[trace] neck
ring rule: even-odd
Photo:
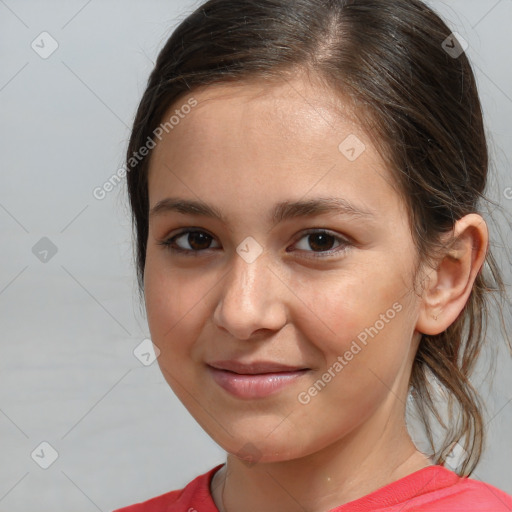
[[[267,512],[323,512],[357,499],[422,468],[432,465],[432,461],[416,449],[408,433],[404,421],[392,423],[388,417],[385,421],[362,425],[354,432],[321,450],[299,459],[250,465],[232,455],[228,455],[226,465],[215,474],[212,484],[213,499],[220,512],[259,512],[263,509]]]

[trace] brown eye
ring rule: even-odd
[[[187,230],[177,234],[170,238],[159,243],[162,245],[166,246],[171,250],[180,253],[190,254],[194,255],[206,250],[211,249],[210,244],[214,240],[212,236],[203,231],[197,230]],[[181,240],[180,244],[177,240]]]
[[[309,246],[315,251],[325,251],[331,249],[335,242],[335,238],[331,235],[327,235],[324,233],[316,233],[308,235],[309,242]]]
[[[203,250],[208,248],[212,241],[212,237],[207,234],[203,232],[196,231],[194,232],[189,232],[184,235],[188,235],[188,238],[185,238],[190,247],[194,250]]]
[[[340,254],[346,251],[351,244],[349,241],[342,237],[328,232],[324,230],[314,230],[305,233],[296,244],[301,252],[311,253],[311,257],[327,257]],[[199,256],[203,252],[220,246],[210,247],[215,238],[204,231],[198,230],[185,230],[168,239],[159,242],[159,244],[167,247],[170,251],[184,255]]]
[[[314,231],[306,232],[295,245],[298,246],[299,250],[312,253],[312,257],[326,257],[344,252],[347,248],[351,245],[349,241],[339,236],[323,230],[316,230]],[[337,242],[338,246],[334,246]]]

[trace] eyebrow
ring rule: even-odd
[[[334,197],[321,197],[315,199],[295,201],[296,202],[284,201],[276,204],[268,219],[271,224],[275,225],[283,221],[299,217],[314,216],[329,213],[348,216],[370,220],[376,218],[377,212],[353,204],[344,198]],[[228,223],[224,215],[217,209],[213,206],[199,200],[188,200],[170,197],[162,200],[152,207],[148,215],[152,217],[169,212],[176,212],[184,214],[204,216],[217,219],[226,224]]]

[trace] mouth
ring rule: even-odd
[[[311,370],[310,368],[299,366],[291,366],[273,362],[260,361],[247,364],[236,361],[216,361],[207,365],[209,371],[214,381],[223,389],[235,397],[242,399],[254,399],[267,397],[276,393],[295,382]]]

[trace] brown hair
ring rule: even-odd
[[[440,247],[440,236],[451,231],[456,220],[470,213],[479,211],[487,181],[488,154],[480,104],[473,72],[465,53],[456,56],[446,51],[446,40],[451,48],[456,44],[447,25],[429,8],[419,0],[208,0],[179,24],[160,52],[137,111],[127,152],[128,172],[127,181],[136,241],[136,259],[139,290],[143,294],[149,206],[147,175],[150,157],[134,161],[133,156],[149,140],[171,106],[198,87],[219,83],[254,79],[279,80],[300,69],[320,78],[331,90],[353,100],[368,131],[381,147],[396,181],[397,189],[407,206],[413,238],[423,262],[428,260]],[[480,399],[469,379],[485,340],[491,292],[504,293],[504,283],[490,249],[484,266],[478,275],[468,301],[456,321],[444,332],[435,336],[423,335],[415,358],[410,383],[414,400],[437,463],[442,464],[454,444],[464,438],[465,457],[458,473],[470,475],[482,454],[484,427]],[[432,376],[440,383],[448,397],[448,426],[444,423],[431,387]],[[443,430],[444,436],[436,449],[431,422],[435,417]]]

